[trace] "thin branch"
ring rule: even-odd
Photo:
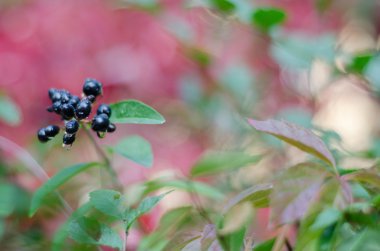
[[[286,237],[285,242],[285,244],[287,248],[288,251],[293,251],[293,248],[290,243],[288,239]]]
[[[37,161],[23,148],[18,145],[12,141],[0,135],[0,148],[10,153],[15,157],[21,161],[27,169],[37,177],[41,182],[45,182],[50,179],[50,178],[41,165],[39,165]],[[64,208],[64,214],[68,217],[73,211],[73,210],[64,198],[57,191],[56,193]]]
[[[95,149],[98,153],[104,162],[105,166],[111,177],[114,185],[117,189],[121,191],[123,187],[119,180],[118,179],[117,174],[112,166],[110,159],[108,157],[104,151],[95,139],[86,126],[82,124],[83,129],[93,145]]]

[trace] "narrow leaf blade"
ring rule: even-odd
[[[257,155],[253,156],[243,152],[224,152],[222,153],[207,153],[201,157],[199,161],[195,164],[191,171],[191,175],[194,177],[199,176],[211,175],[229,170],[233,170],[252,164],[257,163],[262,157]]]
[[[161,200],[168,194],[173,191],[170,191],[157,196],[150,196],[145,198],[139,205],[137,209],[129,211],[126,212],[126,228],[129,229],[133,223],[137,218],[153,209],[158,203]]]
[[[33,216],[41,205],[45,197],[52,192],[53,192],[59,187],[67,181],[76,175],[92,167],[99,165],[98,163],[94,162],[90,163],[83,163],[68,167],[61,170],[50,179],[41,186],[34,194],[32,198],[31,205],[29,212],[29,217]]]

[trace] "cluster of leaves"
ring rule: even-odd
[[[89,194],[89,201],[83,204],[77,209],[72,214],[56,233],[52,245],[52,250],[58,250],[67,249],[66,238],[69,237],[82,245],[82,250],[90,248],[94,246],[108,246],[121,250],[125,250],[125,245],[119,234],[109,225],[117,226],[119,224],[123,232],[127,233],[137,218],[151,210],[167,193],[156,196],[144,197],[136,207],[129,205],[125,202],[125,196],[116,190],[101,189],[93,191]],[[109,163],[92,162],[94,163],[82,163],[62,169],[41,186],[34,194],[30,206],[29,215],[31,218],[50,196],[59,196],[57,189],[77,175],[85,171],[90,168],[106,168]],[[113,112],[110,120],[114,123],[145,124],[161,124],[165,122],[164,118],[156,111],[144,103],[134,100],[121,101],[111,105]],[[150,144],[146,140],[139,136],[131,136],[121,140],[117,145],[108,147],[109,153],[117,153],[145,167],[150,167],[153,161],[153,157]],[[62,206],[68,207],[64,200],[60,197]]]

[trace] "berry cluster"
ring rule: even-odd
[[[47,111],[57,113],[65,122],[65,133],[63,137],[63,146],[68,147],[72,145],[75,140],[76,134],[80,127],[79,120],[87,124],[87,119],[91,113],[93,103],[95,102],[98,96],[102,94],[102,84],[94,79],[86,79],[83,86],[83,90],[82,99],[72,94],[66,90],[49,89],[49,97],[52,102],[51,106],[47,108]],[[101,139],[107,132],[111,133],[115,131],[116,127],[109,119],[111,115],[111,109],[107,104],[102,104],[98,107],[96,115],[91,122],[91,127]],[[37,134],[38,138],[40,142],[47,142],[58,134],[61,129],[55,125],[51,125],[40,129]]]

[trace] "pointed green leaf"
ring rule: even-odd
[[[118,219],[123,219],[123,212],[122,197],[120,193],[116,191],[112,190],[102,189],[104,190],[97,190],[90,193],[90,204],[95,208],[101,212],[107,215],[114,217]]]
[[[96,219],[87,217],[81,217],[72,221],[70,224],[68,229],[70,238],[71,238],[77,242],[86,244],[99,245],[110,246],[108,247],[116,248],[121,251],[123,248],[123,243],[119,235],[112,229],[106,225],[99,222]]]
[[[141,202],[137,208],[137,209],[127,211],[126,214],[126,228],[129,229],[130,227],[137,218],[144,214],[148,212],[156,206],[158,202],[171,192],[171,191],[168,192],[157,196],[153,196],[147,197]]]
[[[66,238],[70,235],[68,231],[70,223],[78,218],[84,216],[91,208],[92,210],[92,205],[88,202],[87,202],[74,211],[66,222],[62,224],[59,228],[55,233],[53,237],[52,246],[52,251],[56,251],[67,250],[65,247]]]
[[[218,200],[222,200],[224,198],[224,194],[215,188],[205,183],[198,182],[194,181],[178,180],[152,180],[154,181],[149,181],[143,184],[146,186],[144,193],[146,194],[157,190],[165,187],[168,188],[175,188],[183,190],[191,193],[191,192],[208,197],[214,199]]]
[[[111,148],[111,150],[145,167],[151,167],[153,163],[153,156],[152,149],[150,143],[143,138],[139,136],[130,136],[130,137],[123,139],[115,146]]]
[[[272,238],[274,239],[270,239],[260,243],[259,244],[254,246],[253,251],[272,251],[272,247],[273,248],[275,244],[276,238]]]
[[[139,101],[135,100],[128,100],[115,103],[110,105],[111,109],[112,109],[111,122],[116,123],[121,123],[142,124],[162,124],[166,121],[163,116],[151,107]]]
[[[229,170],[233,170],[252,164],[257,163],[261,158],[261,156],[253,155],[255,156],[242,152],[224,152],[222,153],[207,153],[201,157],[201,158],[194,166],[191,171],[191,175],[195,177],[195,176],[199,176],[210,175],[222,172]]]
[[[36,212],[41,205],[45,197],[49,194],[53,192],[59,187],[73,177],[78,174],[92,167],[100,165],[94,162],[92,163],[83,163],[68,167],[61,170],[51,178],[44,183],[34,194],[32,198],[31,205],[29,212],[29,216],[32,217]]]
[[[326,228],[338,221],[342,216],[342,213],[338,210],[334,208],[330,208],[326,209],[319,214],[311,227],[312,230],[321,229]]]

